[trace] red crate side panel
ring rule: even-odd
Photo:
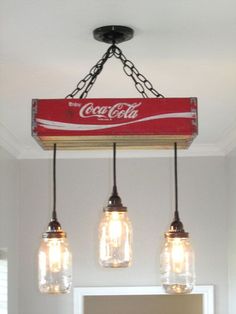
[[[88,135],[92,136],[111,135],[179,135],[191,135],[197,133],[197,116],[196,99],[192,98],[166,98],[162,99],[154,98],[142,99],[139,98],[135,99],[65,99],[35,100],[33,106],[34,115],[33,122],[33,132],[39,136],[84,136]]]

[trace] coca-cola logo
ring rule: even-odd
[[[99,120],[125,119],[136,119],[138,116],[139,111],[138,108],[141,104],[142,103],[135,103],[131,104],[127,103],[119,103],[112,105],[107,106],[101,105],[95,105],[94,103],[90,102],[86,104],[83,105],[79,103],[75,103],[71,102],[70,101],[69,106],[79,107],[79,113],[80,117],[84,118],[88,118],[95,117]]]

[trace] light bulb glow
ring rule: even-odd
[[[122,233],[122,220],[118,212],[111,212],[110,217],[109,225],[108,236],[113,247],[117,247],[120,245]]]
[[[181,238],[174,238],[172,242],[172,249],[170,254],[171,254],[172,269],[173,269],[175,273],[181,273],[181,272],[185,266],[185,249],[183,241],[182,242]]]
[[[40,292],[45,293],[59,294],[64,293],[68,293],[71,287],[72,273],[72,259],[68,244],[67,239],[63,237],[64,238],[43,238],[41,244],[39,251],[38,257],[39,279],[39,288]]]
[[[63,254],[61,246],[61,241],[60,241],[57,239],[51,239],[47,242],[49,242],[49,265],[50,271],[54,272],[58,272],[61,270],[62,264],[62,258]]]
[[[191,292],[195,283],[195,276],[194,253],[188,238],[171,237],[167,237],[165,240],[164,246],[162,250],[160,258],[161,276],[161,281],[163,286],[167,293],[174,294],[182,294]]]
[[[132,251],[131,247],[132,237],[132,227],[128,217],[127,212],[111,211],[104,211],[103,217],[99,226],[99,261],[102,266],[107,267],[126,267],[130,265],[132,257]]]

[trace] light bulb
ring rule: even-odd
[[[58,231],[49,231],[43,234],[43,239],[42,239],[38,255],[38,268],[39,290],[43,293],[56,294],[69,293],[71,288],[72,276],[72,257],[70,251],[66,235],[61,229]]]
[[[102,219],[99,226],[99,260],[100,264],[104,267],[126,267],[130,266],[132,257],[132,250],[131,246],[132,238],[132,227],[130,221],[128,217],[127,211],[117,211],[114,210],[110,211],[104,211]]]
[[[111,243],[113,247],[117,247],[121,244],[122,236],[122,220],[118,212],[111,212],[109,219],[109,226],[108,235]]]
[[[173,265],[173,269],[175,273],[180,273],[183,271],[184,267],[186,250],[185,249],[185,244],[181,238],[176,238],[172,240],[171,258]]]
[[[190,293],[194,287],[195,281],[194,253],[191,246],[188,236],[186,237],[170,236],[167,232],[165,241],[160,257],[161,277],[161,281],[164,288],[167,293],[172,294],[183,294]]]

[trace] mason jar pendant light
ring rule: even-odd
[[[174,150],[175,156],[174,160],[175,172],[175,208],[174,219],[170,226],[169,231],[165,235],[165,241],[160,257],[160,262],[161,282],[166,292],[170,294],[186,294],[191,292],[194,286],[195,282],[195,272],[194,253],[189,240],[189,235],[184,229],[182,222],[180,221],[178,207],[178,192],[177,169],[177,143],[174,143]]]
[[[113,143],[113,179],[114,181],[112,194],[108,202],[108,206],[104,210],[102,219],[99,226],[99,262],[101,266],[106,267],[117,268],[122,267],[126,267],[130,266],[132,258],[132,226],[127,213],[127,207],[124,207],[120,198],[117,191],[116,180],[116,143]]]
[[[38,280],[39,288],[40,292],[44,293],[53,294],[58,294],[69,293],[71,288],[72,278],[72,258],[67,239],[67,235],[62,229],[60,224],[57,219],[56,206],[56,144],[54,144],[53,167],[53,207],[52,218],[48,226],[47,231],[43,234],[38,256]]]

